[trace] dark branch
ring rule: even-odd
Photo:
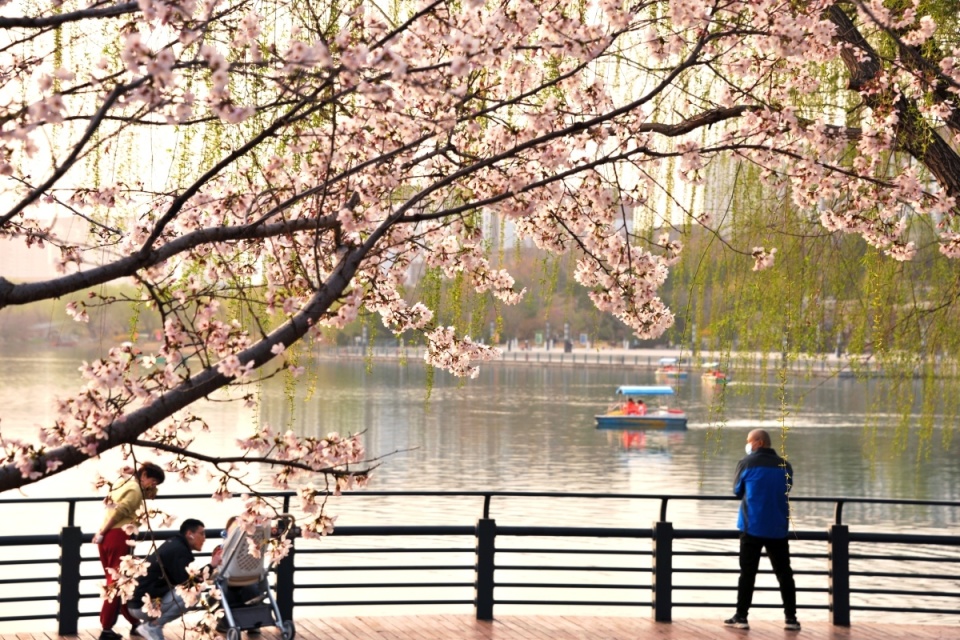
[[[147,430],[197,401],[230,384],[235,381],[218,372],[214,364],[164,394],[150,404],[117,418],[105,431],[110,435],[96,442],[95,455],[121,445],[135,443]],[[340,297],[351,283],[359,267],[372,245],[366,245],[348,250],[335,270],[303,309],[266,338],[237,354],[241,364],[253,362],[256,369],[275,357],[271,350],[276,344],[293,345],[306,335],[316,323]],[[76,467],[90,458],[91,452],[69,445],[43,451],[34,459],[34,469],[48,477]],[[0,465],[0,492],[32,484],[37,479],[25,478],[15,463]],[[49,470],[46,463],[54,461],[62,464],[54,470]]]
[[[15,17],[0,17],[0,29],[21,28],[40,28],[60,26],[67,23],[90,19],[108,18],[133,13],[139,10],[138,3],[130,2],[103,8],[91,8],[60,14],[38,17],[19,16]]]

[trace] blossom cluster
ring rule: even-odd
[[[423,358],[427,364],[447,370],[458,376],[475,378],[479,373],[479,368],[473,363],[487,361],[500,357],[501,353],[499,349],[474,342],[468,337],[460,339],[456,338],[454,327],[439,327],[426,334],[427,348]]]

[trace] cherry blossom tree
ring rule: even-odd
[[[467,377],[498,352],[436,321],[435,309],[404,294],[410,270],[423,265],[514,305],[524,293],[489,253],[484,218],[510,221],[520,236],[551,252],[576,255],[576,276],[598,308],[624,321],[642,339],[662,334],[674,318],[657,293],[684,247],[679,228],[692,222],[722,238],[723,229],[703,194],[710,165],[726,162],[756,165],[766,188],[785,195],[800,214],[834,234],[855,234],[893,260],[911,260],[917,224],[931,229],[945,259],[960,257],[956,199],[960,193],[957,19],[942,3],[861,1],[679,0],[574,3],[525,0],[402,3],[160,0],[30,3],[6,0],[0,10],[0,238],[59,248],[61,276],[41,282],[0,281],[0,310],[83,293],[67,310],[80,323],[94,307],[128,301],[98,293],[105,284],[131,282],[163,326],[163,347],[144,355],[123,344],[82,367],[82,386],[61,396],[58,419],[31,441],[5,438],[0,491],[19,487],[70,468],[110,448],[156,447],[178,454],[171,468],[187,478],[209,462],[227,479],[232,465],[255,459],[278,466],[277,487],[287,487],[303,473],[325,472],[338,489],[363,479],[365,454],[357,437],[300,438],[262,428],[234,460],[191,450],[191,433],[207,426],[185,411],[220,388],[242,388],[278,362],[291,376],[300,372],[294,348],[365,313],[378,314],[389,331],[423,335],[427,364]],[[728,250],[762,273],[776,266],[777,248],[726,240]],[[318,514],[307,530],[325,530],[313,488],[303,490],[304,509]],[[82,221],[83,238],[59,233],[56,220]]]

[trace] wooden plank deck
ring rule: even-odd
[[[679,620],[672,623],[657,623],[648,618],[572,616],[502,616],[491,622],[477,621],[471,614],[458,615],[372,616],[321,618],[295,620],[298,640],[775,640],[953,640],[960,639],[960,626],[857,623],[847,628],[835,627],[824,621],[804,622],[801,632],[783,630],[781,621],[753,620],[749,631],[724,627],[720,619]],[[1,640],[98,640],[99,629],[84,630],[77,636],[59,636],[54,633],[21,633],[0,635]],[[183,639],[183,626],[171,624],[166,629],[166,640]],[[273,628],[264,628],[261,640],[281,640],[279,632]],[[126,633],[127,629],[118,627],[117,632]]]

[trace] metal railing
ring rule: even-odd
[[[498,605],[649,607],[656,621],[672,621],[674,608],[732,608],[737,577],[737,531],[729,529],[676,529],[667,517],[669,504],[736,500],[725,496],[516,492],[363,491],[342,496],[346,499],[483,499],[476,524],[343,526],[321,541],[297,539],[290,554],[275,568],[274,587],[283,618],[292,620],[294,607],[418,605],[425,606],[472,605],[478,619],[491,619]],[[795,509],[806,503],[833,506],[833,523],[825,530],[791,531],[798,587],[798,608],[828,610],[832,624],[847,626],[853,610],[953,615],[960,614],[957,564],[960,560],[960,536],[852,530],[842,520],[845,505],[908,505],[938,509],[957,509],[960,502],[855,498],[794,497]],[[0,622],[56,618],[60,635],[75,635],[80,617],[96,616],[99,611],[81,611],[82,600],[100,604],[92,585],[103,580],[102,570],[83,576],[81,567],[98,559],[88,554],[92,535],[75,526],[75,511],[79,502],[99,502],[98,498],[0,499],[0,504],[60,503],[68,506],[67,523],[58,534],[1,536],[0,548],[56,549],[57,554],[43,552],[41,557],[3,557],[4,576],[0,585],[55,584],[56,594],[0,596]],[[493,513],[494,498],[498,504],[515,499],[543,502],[568,499],[658,502],[657,520],[648,528],[498,525]],[[56,566],[57,576],[25,576],[32,566]],[[268,494],[284,512],[290,511],[291,493]],[[925,554],[913,547],[907,554],[896,550],[903,545],[921,545],[935,552]],[[180,495],[160,499],[209,500],[209,495]],[[25,612],[20,609],[27,602],[44,610]],[[331,594],[342,592],[361,594],[336,600]],[[778,599],[753,607],[779,608]],[[172,536],[173,531],[154,532],[157,540]],[[894,603],[875,600],[875,596],[897,597]],[[416,580],[386,579],[416,573]],[[722,593],[722,601],[697,596]],[[414,540],[403,547],[392,541],[399,539]],[[760,586],[758,592],[775,592],[777,588]],[[822,562],[822,567],[799,566],[805,563]],[[915,588],[901,586],[912,581],[922,583]],[[564,575],[563,582],[542,577]],[[210,527],[210,538],[220,532]]]

